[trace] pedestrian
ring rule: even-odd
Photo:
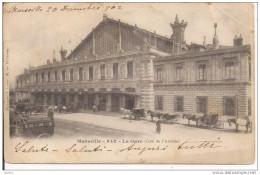
[[[96,112],[97,108],[96,105],[93,105],[93,112]]]
[[[160,134],[161,130],[161,124],[159,119],[156,123],[156,133],[159,134]]]
[[[250,122],[249,116],[247,116],[245,117],[246,123],[246,132],[248,132],[251,121]]]

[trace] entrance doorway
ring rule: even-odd
[[[126,95],[125,98],[125,105],[126,109],[133,109],[135,106],[135,96],[133,95]]]
[[[106,95],[104,94],[100,94],[99,97],[99,110],[102,111],[106,111]]]
[[[111,111],[114,112],[119,112],[120,110],[120,100],[119,95],[115,94],[116,95],[111,95]]]

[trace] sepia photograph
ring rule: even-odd
[[[100,163],[109,164],[191,164],[246,165],[255,164],[256,154],[255,89],[255,16],[256,4],[250,3],[3,3],[3,73],[4,117],[4,159],[6,163],[15,164],[40,163],[56,164],[63,163],[78,164]]]

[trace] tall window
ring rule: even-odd
[[[127,64],[127,77],[129,78],[133,77],[133,61],[128,61]]]
[[[74,79],[74,71],[72,67],[70,70],[70,81],[73,81]]]
[[[44,83],[44,73],[42,73],[42,83]]]
[[[201,80],[206,80],[207,79],[206,64],[200,64],[198,68],[198,79]]]
[[[79,81],[82,81],[83,79],[83,68],[81,67],[79,67]]]
[[[156,95],[155,98],[155,109],[158,110],[163,110],[163,96]]]
[[[224,97],[224,115],[233,116],[237,115],[236,114],[236,102],[235,97]]]
[[[65,81],[65,70],[62,70],[62,81]]]
[[[19,84],[18,79],[16,82],[16,85],[18,88]]]
[[[113,78],[116,79],[118,78],[118,63],[113,63]]]
[[[200,113],[205,113],[203,114],[207,113],[207,104],[208,102],[207,97],[197,97],[197,112]]]
[[[93,80],[93,66],[90,66],[89,69],[89,80]]]
[[[55,82],[59,81],[58,80],[58,73],[59,72],[55,71]]]
[[[251,98],[249,98],[248,101],[248,116],[251,116]]]
[[[101,79],[105,79],[105,66],[106,65],[102,64],[101,63],[100,68]]]
[[[21,88],[22,86],[22,79],[20,82]]]
[[[175,96],[174,99],[174,111],[177,112],[183,112],[184,110],[184,100],[183,96]]]
[[[50,78],[51,74],[52,73],[48,72],[48,82],[50,82]]]
[[[183,80],[183,66],[177,66],[176,69],[176,81],[180,81]]]
[[[38,73],[36,73],[36,83],[38,83]]]
[[[234,62],[226,62],[225,65],[225,79],[230,79],[234,78]]]
[[[163,72],[162,67],[158,67],[157,69],[156,67],[156,77],[157,77],[156,81],[158,82],[162,82],[163,80]]]
[[[248,65],[249,77],[249,81],[251,81],[251,57],[248,57]]]

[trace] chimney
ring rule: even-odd
[[[206,47],[206,36],[204,36],[203,46]]]
[[[236,36],[238,35],[235,35],[235,38],[233,40],[233,46],[242,46],[243,44],[243,39],[241,35],[241,33],[239,37]]]
[[[214,49],[218,49],[219,47],[219,42],[217,34],[217,23],[214,24],[215,32],[213,40],[213,45]]]

